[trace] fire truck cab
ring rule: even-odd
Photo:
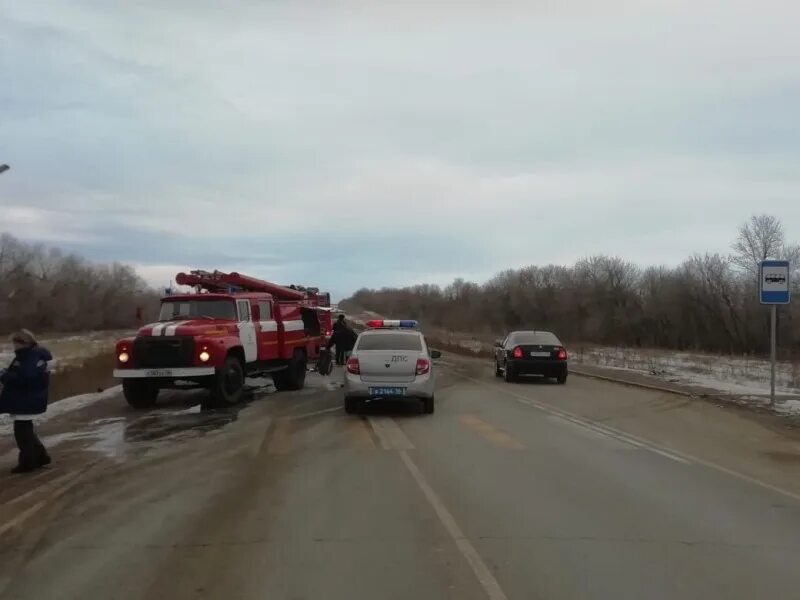
[[[205,387],[211,392],[207,405],[222,406],[238,403],[242,395],[246,376],[271,375],[277,390],[297,390],[303,388],[308,362],[317,359],[331,329],[330,296],[315,289],[296,286],[285,287],[235,273],[192,271],[176,275],[177,284],[194,287],[193,293],[167,295],[162,300],[159,320],[141,328],[135,337],[121,340],[116,345],[117,365],[113,376],[122,380],[124,395],[130,406],[146,409],[155,403],[161,389],[172,388]]]

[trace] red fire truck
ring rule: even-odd
[[[331,331],[330,296],[316,289],[299,286],[282,286],[236,273],[197,271],[179,273],[176,278],[177,284],[194,287],[194,293],[167,295],[162,300],[159,321],[142,327],[136,337],[120,340],[116,346],[117,363],[114,376],[121,379],[126,400],[132,407],[145,408],[154,405],[161,389],[203,386],[211,391],[209,405],[222,406],[236,403],[242,396],[246,376],[271,375],[277,390],[297,390],[303,388],[308,362],[317,358]]]

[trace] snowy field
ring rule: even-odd
[[[646,374],[669,382],[705,388],[754,405],[767,405],[769,396],[770,374],[770,362],[760,358],[713,355],[700,353],[593,346],[570,347],[571,358],[576,363]],[[800,413],[800,363],[781,362],[776,365],[776,394],[781,401],[777,408],[779,412]]]
[[[82,366],[85,360],[106,353],[112,352],[118,339],[136,333],[128,330],[122,331],[102,331],[56,336],[42,336],[39,340],[41,344],[49,349],[55,358],[50,366],[53,372],[68,366]],[[5,336],[0,341],[0,368],[4,368],[11,362],[13,355],[13,349]]]

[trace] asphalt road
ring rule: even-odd
[[[564,386],[536,383],[507,384],[495,379],[487,365],[456,359],[439,369],[436,414],[428,416],[401,406],[377,407],[358,417],[343,414],[341,392],[315,376],[301,393],[255,395],[251,403],[232,411],[198,412],[195,397],[178,394],[150,414],[134,413],[115,401],[45,427],[59,463],[31,479],[4,477],[0,482],[0,597],[40,599],[183,598],[373,600],[377,599],[756,598],[799,598],[800,446],[796,439],[745,416],[684,398],[575,377]]]

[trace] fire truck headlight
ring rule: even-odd
[[[200,352],[199,357],[200,361],[203,362],[207,362],[209,361],[211,357],[209,352],[204,350],[204,351]]]
[[[128,353],[124,351],[123,351],[118,355],[118,359],[120,363],[124,364],[129,362],[130,357]]]

